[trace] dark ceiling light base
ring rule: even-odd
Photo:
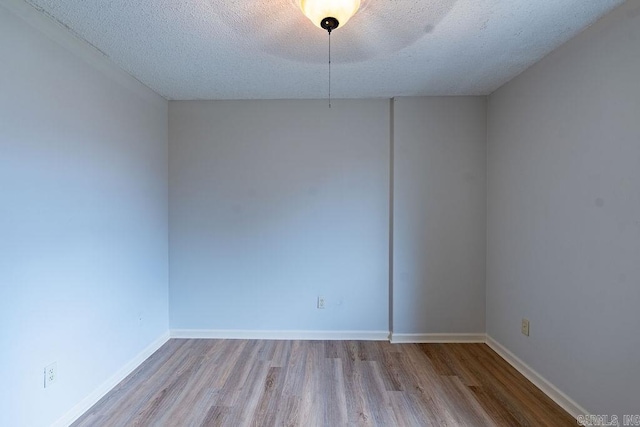
[[[338,20],[336,18],[330,17],[326,17],[322,20],[321,25],[321,27],[331,33],[331,31],[337,28],[338,28],[339,24]]]

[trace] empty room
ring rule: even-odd
[[[640,426],[640,0],[274,0],[108,0],[0,0],[0,367],[5,385],[0,393],[0,427],[72,426]]]

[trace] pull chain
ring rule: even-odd
[[[331,31],[329,31],[329,77],[329,108],[331,108]]]
[[[331,108],[331,33],[333,29],[338,28],[339,24],[337,19],[331,16],[324,18],[321,22],[321,28],[327,30],[329,36],[328,51],[329,57],[328,59],[329,77],[328,87],[329,91],[328,95],[329,101],[329,108]]]

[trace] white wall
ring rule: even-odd
[[[326,100],[170,102],[170,325],[176,329],[351,331],[388,331],[389,171],[390,104],[388,100],[335,100],[330,110]],[[326,310],[316,309],[316,299],[320,294],[326,298]]]
[[[483,333],[485,316],[486,183],[486,101],[484,97],[435,97],[431,98],[396,98],[394,108],[393,277],[393,333]]]
[[[487,332],[589,411],[596,414],[637,414],[640,410],[640,285],[640,2],[629,1],[491,96],[488,113],[488,207]],[[520,334],[520,320],[524,317],[531,321],[530,338]]]
[[[22,2],[9,1],[0,5],[0,220],[0,367],[3,386],[0,392],[0,426],[49,426],[95,389],[168,329],[167,247],[167,102],[108,64],[106,60]],[[57,362],[58,380],[49,388],[43,389],[43,368],[51,362]]]

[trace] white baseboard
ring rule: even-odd
[[[510,351],[490,336],[487,336],[486,344],[536,386],[544,393],[576,419],[580,415],[589,415],[589,412],[579,405],[564,393],[516,356]]]
[[[352,340],[375,341],[385,341],[389,339],[389,331],[312,331],[290,330],[219,330],[197,329],[171,329],[170,334],[171,338],[210,339],[252,339],[275,340]]]
[[[87,396],[53,424],[54,427],[67,427],[75,421],[139,366],[156,351],[169,340],[170,336],[168,331],[159,337],[121,368],[112,376]]]
[[[395,344],[398,343],[486,343],[486,334],[482,333],[438,333],[416,334],[404,334],[392,333],[390,341]]]

